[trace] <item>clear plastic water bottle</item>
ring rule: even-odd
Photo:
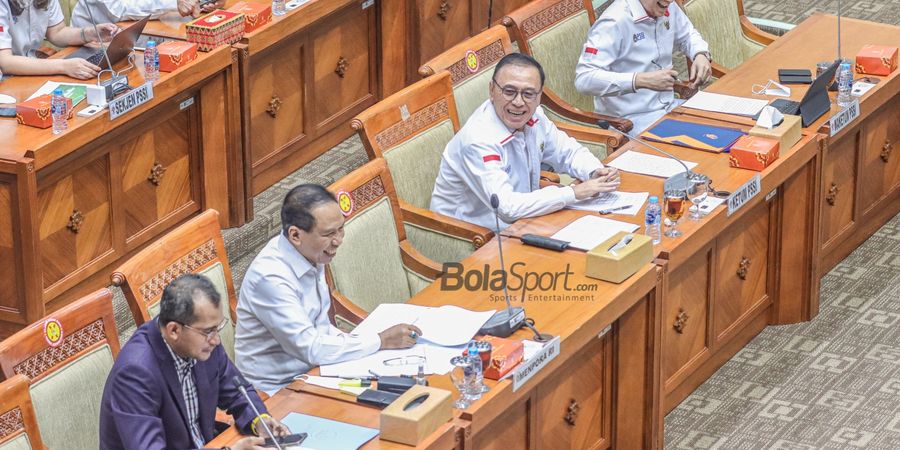
[[[648,205],[645,212],[645,232],[652,240],[653,244],[658,244],[661,240],[661,207],[657,196],[650,196]]]
[[[153,83],[159,80],[159,55],[156,42],[152,40],[147,42],[144,52],[144,66],[145,72],[144,76],[146,81]]]
[[[285,0],[272,0],[272,14],[275,16],[282,16],[286,14]]]
[[[67,129],[67,120],[68,116],[67,105],[67,100],[63,93],[62,89],[55,89],[52,94],[51,101],[52,130],[54,134],[60,134]]]
[[[483,377],[482,364],[475,341],[470,341],[467,351],[467,356],[471,364],[471,367],[467,373],[467,393],[471,400],[477,400],[481,398],[482,394]]]
[[[853,102],[851,94],[853,77],[853,73],[851,64],[847,62],[841,62],[838,75],[838,88],[837,105],[843,108],[850,105]]]

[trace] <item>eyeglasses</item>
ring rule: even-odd
[[[521,95],[523,102],[529,103],[537,99],[541,92],[529,89],[521,90],[522,91],[510,86],[501,86],[496,80],[492,78],[492,82],[499,88],[503,98],[510,102],[515,100],[517,96]]]
[[[391,358],[383,360],[383,364],[386,366],[417,365],[425,364],[426,360],[425,356],[415,355],[411,355],[413,356],[408,356]]]
[[[226,317],[215,329],[211,329],[203,330],[195,328],[183,323],[181,325],[205,337],[208,342],[214,338],[212,337],[218,336],[221,332],[228,324],[228,320]]]

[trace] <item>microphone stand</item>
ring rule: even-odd
[[[236,376],[232,379],[235,385],[248,402],[255,414],[258,419],[261,415],[249,395],[240,377]],[[284,450],[264,420],[260,418],[259,423],[262,424],[268,435],[278,450]]]
[[[664,187],[664,191],[679,190],[685,191],[689,194],[693,193],[696,189],[695,184],[700,183],[709,183],[709,177],[692,171],[682,160],[670,153],[648,143],[637,136],[631,137],[618,130],[610,126],[609,121],[601,120],[597,122],[599,128],[614,132],[625,138],[640,144],[654,151],[664,155],[676,161],[684,167],[685,171],[674,175],[665,180]]]

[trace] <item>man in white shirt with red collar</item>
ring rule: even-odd
[[[430,210],[485,227],[493,228],[495,222],[490,200],[495,193],[499,200],[499,213],[502,229],[520,218],[543,215],[601,193],[615,191],[620,183],[617,169],[604,167],[598,159],[576,141],[558,129],[545,115],[539,105],[545,75],[539,63],[527,55],[512,52],[497,63],[489,90],[490,98],[475,111],[463,127],[446,146],[430,204]],[[539,182],[541,163],[549,164],[558,172],[566,172],[581,180],[580,184],[540,188]]]
[[[673,88],[679,74],[672,69],[673,51],[676,47],[693,61],[690,73],[691,86],[697,88],[709,78],[711,69],[708,45],[674,0],[616,0],[592,26],[576,69],[575,87],[580,93],[594,96],[595,109],[598,113],[626,118],[633,122],[632,136],[638,134],[680,103],[675,100]]]

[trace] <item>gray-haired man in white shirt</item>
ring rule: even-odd
[[[325,267],[333,258],[344,237],[344,217],[334,196],[320,185],[306,184],[295,187],[286,195],[281,211],[282,233],[271,239],[251,264],[242,283],[237,309],[237,324],[235,340],[235,356],[237,367],[255,387],[267,391],[276,390],[290,383],[293,377],[305,373],[315,366],[360,358],[382,349],[408,348],[414,345],[421,330],[413,325],[403,324],[396,325],[376,335],[355,335],[342,332],[330,323],[328,315],[331,303],[329,290],[325,280]]]

